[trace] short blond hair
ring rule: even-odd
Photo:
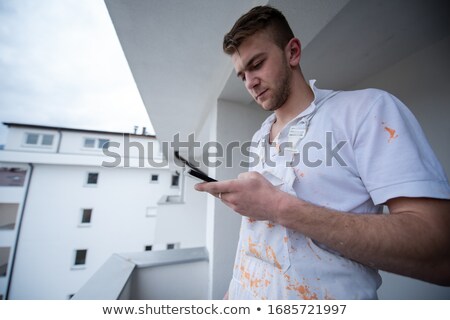
[[[269,6],[256,6],[238,19],[230,31],[224,36],[223,45],[223,50],[226,54],[231,55],[236,52],[244,40],[258,32],[264,31],[268,32],[276,45],[283,49],[294,36],[294,35],[284,15],[278,10]]]

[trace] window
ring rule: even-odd
[[[18,212],[19,204],[17,203],[0,203],[0,232],[3,230],[14,230],[15,228]]]
[[[75,255],[74,266],[82,266],[86,264],[87,249],[83,249],[81,250],[76,250]]]
[[[10,186],[19,187],[24,185],[25,180],[27,171],[25,169],[17,167],[0,167],[0,186]]]
[[[98,138],[100,139],[92,138],[84,138],[84,145],[83,143],[84,148],[93,149],[97,150],[98,149],[106,149],[110,146],[109,145],[110,140],[108,139]]]
[[[87,181],[87,185],[97,185],[98,181],[98,177],[99,175],[98,173],[94,173],[90,172],[89,174],[88,172]]]
[[[109,146],[109,141],[110,143],[109,139],[98,139],[98,148],[101,149],[107,149]]]
[[[37,145],[38,143],[39,135],[37,134],[31,133],[27,133],[26,136],[26,144],[33,145]]]
[[[157,174],[152,174],[151,177],[150,182],[153,183],[157,183],[159,178],[159,175]]]
[[[175,249],[175,244],[171,243],[172,244],[167,244],[167,250],[170,250]]]
[[[84,147],[87,148],[94,148],[95,146],[95,139],[85,138],[84,141]]]
[[[39,146],[48,147],[53,145],[54,135],[52,134],[46,134],[30,133],[26,133],[25,136],[25,145],[32,146]]]
[[[154,246],[151,245],[146,245],[145,247],[145,251],[152,251],[152,247]]]
[[[178,187],[179,185],[179,179],[180,177],[178,173],[173,175],[172,174],[171,183],[171,187]]]
[[[10,252],[11,248],[9,247],[0,247],[0,277],[5,277],[7,274],[8,265],[10,256]]]
[[[54,135],[44,134],[42,138],[42,140],[41,144],[45,146],[51,146],[53,144],[53,140],[54,136],[52,136]]]
[[[92,213],[93,210],[91,209],[82,209],[81,224],[86,225],[91,223]]]

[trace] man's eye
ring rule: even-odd
[[[260,61],[254,64],[252,69],[255,69],[253,70],[258,69],[262,66],[262,61]]]

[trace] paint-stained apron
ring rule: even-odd
[[[243,216],[233,275],[229,289],[229,299],[236,299],[377,299],[376,289],[380,286],[380,279],[377,271],[345,258],[300,233],[294,231],[269,221],[255,221]],[[279,165],[269,169],[264,169],[261,163],[252,171],[258,171],[275,186],[281,190],[292,195],[297,196],[293,187],[296,176],[293,168]],[[278,159],[277,163],[286,163],[286,159]]]

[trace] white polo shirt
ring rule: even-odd
[[[430,147],[416,119],[403,103],[389,93],[375,89],[341,92],[317,89],[310,81],[315,97],[311,105],[283,128],[274,143],[279,147],[270,147],[270,155],[249,170],[264,173],[271,180],[281,179],[285,182],[281,189],[311,203],[336,210],[361,214],[381,213],[383,204],[389,199],[399,197],[424,197],[450,199],[450,188],[444,171]],[[234,272],[229,291],[230,299],[377,299],[376,291],[381,283],[378,271],[345,258],[313,240],[291,230],[267,221],[253,221],[243,218]],[[290,160],[280,152],[279,146],[288,141],[291,127],[298,126],[300,121],[311,117],[306,136],[294,147],[298,152],[292,167],[287,164]],[[271,114],[252,139],[260,146],[252,150],[253,154],[261,155],[262,141],[268,134],[275,119],[275,114]]]

